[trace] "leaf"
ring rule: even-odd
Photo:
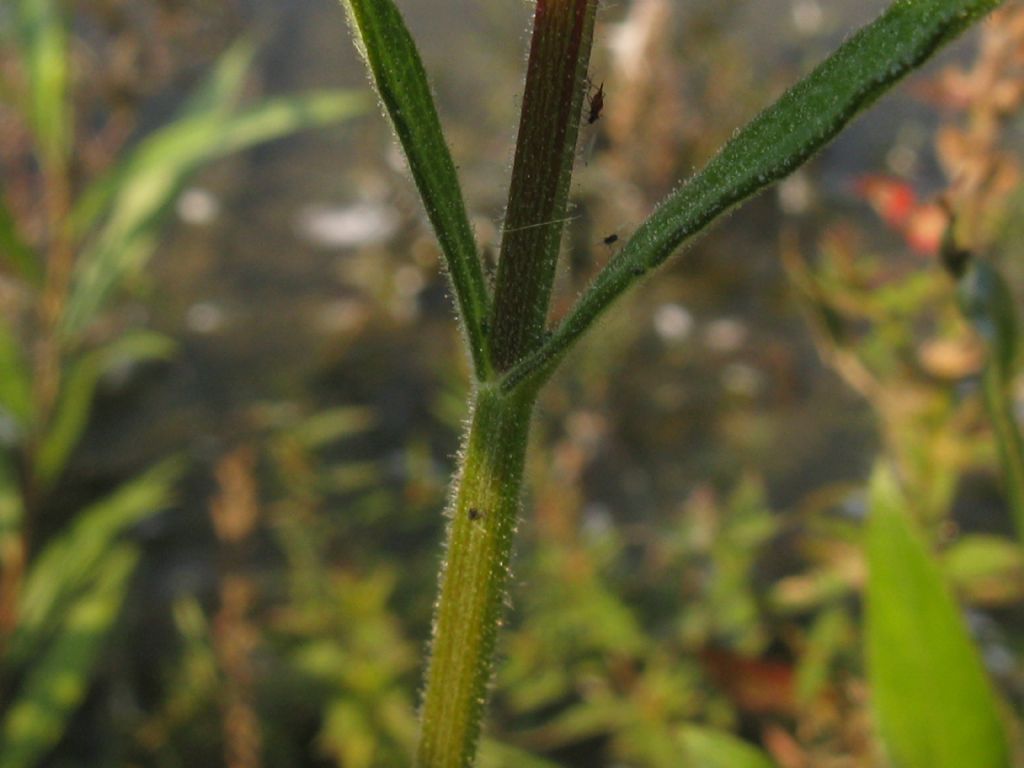
[[[891,473],[879,467],[871,479],[871,507],[867,535],[867,550],[870,570],[867,589],[866,628],[867,657],[874,712],[880,733],[895,766],[902,768],[1007,768],[1010,764],[1006,735],[999,717],[995,696],[978,652],[971,641],[961,615],[921,537],[909,520],[906,504]]]
[[[61,473],[71,452],[79,440],[87,424],[96,388],[102,376],[114,367],[128,362],[137,363],[146,360],[160,360],[170,358],[176,345],[167,337],[153,332],[136,331],[124,335],[104,347],[86,354],[72,365],[61,389],[52,424],[42,439],[35,458],[36,477],[44,485],[50,485]]]
[[[489,311],[489,295],[463,199],[455,167],[443,134],[424,69],[415,45],[397,9],[390,0],[343,0],[356,44],[370,71],[379,97],[407,157],[410,169],[443,252],[478,378],[486,378],[490,371],[484,327]]]
[[[23,557],[22,540],[24,509],[21,494],[13,468],[7,456],[0,450],[0,572],[6,572],[8,568],[18,568]]]
[[[735,134],[707,166],[661,204],[599,275],[544,345],[508,372],[502,387],[509,391],[525,380],[544,381],[568,349],[623,292],[732,207],[792,172],[832,140],[853,118],[909,72],[980,17],[1000,4],[1000,0],[896,0],[883,15],[854,35],[801,82]]]
[[[235,43],[220,56],[209,76],[186,101],[179,118],[208,116],[216,114],[224,116],[237,107],[255,52],[254,47],[246,37]],[[131,175],[136,172],[132,162],[122,161],[90,184],[76,202],[72,217],[72,231],[79,236],[84,236],[110,206]],[[138,154],[138,147],[132,154]]]
[[[39,764],[60,738],[70,717],[84,698],[98,656],[119,612],[131,576],[138,560],[137,548],[129,545],[119,545],[107,551],[90,587],[71,604],[62,618],[61,630],[27,672],[27,676],[6,714],[0,732],[0,768],[30,768]]]
[[[33,406],[31,386],[31,373],[25,361],[18,341],[4,318],[0,315],[0,418],[6,415],[13,419],[21,430],[27,429],[33,420]]]
[[[45,164],[51,166],[63,166],[68,152],[72,117],[68,97],[68,46],[64,21],[58,0],[17,0],[16,36],[29,91],[27,110],[30,124]]]
[[[42,279],[42,271],[37,254],[33,250],[25,241],[20,234],[17,223],[6,202],[2,188],[0,188],[0,264],[5,264],[19,276],[31,285],[40,286]]]
[[[681,738],[689,760],[683,763],[690,768],[775,768],[774,763],[759,749],[730,734],[715,729],[693,725],[683,726]]]
[[[506,768],[511,765],[520,768],[559,768],[559,764],[539,757],[513,746],[493,739],[483,738],[480,743],[479,756],[476,764],[478,768]]]
[[[967,598],[975,602],[998,603],[1011,603],[1020,601],[1024,596],[1024,555],[1019,544],[1003,537],[980,534],[969,534],[960,538],[943,553],[942,566],[946,578]]]
[[[83,510],[68,529],[49,543],[32,564],[25,581],[20,601],[19,622],[10,640],[4,661],[5,667],[10,668],[23,663],[34,654],[57,629],[70,604],[89,589],[119,538],[131,527],[170,503],[172,486],[182,471],[181,461],[167,460],[121,487],[111,495]]]
[[[225,113],[213,105],[206,111],[190,113],[141,142],[112,173],[111,179],[96,182],[108,188],[87,194],[87,206],[77,214],[82,220],[89,220],[98,201],[109,196],[109,213],[99,235],[83,250],[77,265],[73,290],[62,322],[67,335],[80,332],[124,279],[139,272],[151,256],[163,218],[192,175],[210,160],[308,128],[346,119],[366,109],[363,95],[354,92],[336,91],[270,99],[239,112]]]

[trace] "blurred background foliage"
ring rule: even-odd
[[[0,9],[0,766],[391,766],[408,764],[452,458],[465,412],[466,376],[434,243],[392,140],[373,111],[338,8],[322,0],[172,3],[158,0],[14,0]],[[616,309],[547,389],[535,427],[512,595],[481,766],[825,766],[1020,765],[1024,672],[1024,514],[1015,310],[1024,287],[1021,181],[1024,9],[1013,2],[860,121],[806,169],[738,212]],[[884,3],[636,0],[602,7],[592,78],[605,84],[605,113],[583,132],[558,313],[639,219],[740,124]],[[485,258],[493,260],[516,120],[528,6],[454,1],[402,4],[432,77]]]

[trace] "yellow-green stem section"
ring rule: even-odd
[[[991,360],[983,376],[983,384],[986,403],[995,435],[995,440],[1002,465],[1009,504],[1019,538],[1024,542],[1024,446],[1013,412],[1012,398],[1007,390],[1006,379],[1002,373],[998,362]]]
[[[472,765],[490,676],[496,633],[502,610],[517,519],[525,450],[534,398],[532,393],[503,394],[495,385],[482,385],[476,393],[471,421],[465,438],[460,468],[452,494],[446,551],[433,627],[433,644],[422,711],[417,763],[422,768],[458,768]]]

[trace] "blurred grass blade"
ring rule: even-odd
[[[0,572],[8,573],[8,568],[19,568],[23,553],[22,548],[22,536],[24,511],[21,493],[13,466],[4,452],[0,450]]]
[[[60,474],[86,426],[96,388],[102,376],[116,366],[170,358],[175,348],[173,340],[158,333],[142,331],[128,333],[100,349],[87,353],[71,365],[60,394],[52,424],[40,443],[35,462],[36,477],[43,486],[51,484]]]
[[[121,487],[110,496],[90,506],[77,515],[71,527],[48,544],[32,564],[22,592],[19,621],[2,662],[9,669],[27,661],[57,629],[71,602],[89,589],[118,539],[131,527],[170,503],[173,485],[182,471],[182,463],[176,460],[167,460]]]
[[[42,279],[42,271],[37,254],[33,250],[22,238],[17,223],[6,202],[2,187],[0,187],[0,266],[4,265],[31,285],[40,286]]]
[[[27,95],[29,121],[45,165],[49,167],[63,167],[68,152],[72,118],[68,96],[68,43],[60,0],[16,0],[16,36],[29,91]]]
[[[938,567],[909,518],[906,506],[891,472],[879,467],[871,480],[871,508],[867,534],[869,570],[866,616],[867,658],[875,718],[893,764],[905,768],[1010,768],[1008,747],[995,696],[978,652],[970,638],[959,609],[943,581]]]
[[[211,74],[188,98],[182,111],[182,115],[201,115],[219,111],[226,114],[236,109],[239,105],[245,83],[256,54],[256,47],[252,39],[247,36],[243,36],[232,44],[230,48],[220,55]]]
[[[243,87],[255,54],[255,48],[247,38],[242,38],[218,58],[212,72],[186,101],[181,113],[181,118],[219,115],[225,116],[237,107],[243,92]],[[112,202],[131,175],[135,172],[133,162],[121,162],[110,169],[87,188],[77,201],[72,216],[72,231],[80,237],[86,235],[91,227],[95,225],[105,211],[110,209]],[[132,156],[139,153],[137,148]]]
[[[961,536],[943,552],[942,567],[944,575],[964,599],[974,605],[1010,605],[1024,600],[1024,550],[1016,541],[1004,537],[986,534],[967,534]]]
[[[482,738],[480,743],[479,756],[476,764],[477,768],[507,768],[512,765],[518,768],[559,768],[560,764],[541,758],[515,747],[493,739]]]
[[[149,259],[165,216],[191,176],[210,160],[305,129],[346,119],[364,110],[367,106],[363,95],[353,92],[315,92],[297,96],[271,99],[236,113],[222,114],[219,110],[186,116],[143,141],[123,162],[125,166],[115,170],[116,194],[111,198],[109,215],[98,236],[85,248],[78,262],[72,294],[64,318],[64,332],[73,334],[83,329],[103,305],[111,292],[126,278],[137,274]]]
[[[455,167],[443,134],[424,69],[415,45],[397,9],[391,0],[343,0],[357,45],[368,66],[378,93],[408,160],[409,166],[444,255],[478,379],[486,378],[491,370],[484,327],[489,311],[489,295],[463,199]]]
[[[1018,327],[1013,295],[1001,274],[991,264],[974,259],[958,282],[958,297],[962,312],[971,323],[985,344],[988,353],[983,378],[984,398],[993,429],[1006,485],[1009,503],[1019,537],[1024,541],[1024,445],[1015,415],[1013,385],[1018,359]]]
[[[131,576],[138,560],[136,548],[129,545],[120,545],[106,553],[91,587],[69,606],[63,617],[61,630],[30,669],[4,719],[0,736],[0,768],[31,768],[38,765],[59,740],[69,719],[84,698],[98,656],[118,614]]]
[[[682,740],[686,754],[687,760],[680,762],[690,768],[775,768],[775,764],[760,750],[730,734],[711,728],[689,725],[682,728]]]
[[[648,271],[665,261],[674,251],[735,205],[795,170],[836,136],[857,114],[918,65],[980,17],[1000,4],[1000,0],[897,0],[879,19],[860,30],[803,80],[736,134],[706,166],[659,206],[600,274],[546,343],[509,372],[503,385],[509,390],[525,379],[543,380],[582,333],[586,331],[609,305]]]
[[[0,420],[5,415],[14,420],[21,431],[27,429],[33,420],[33,408],[31,384],[31,372],[25,360],[18,340],[4,317],[0,315]]]

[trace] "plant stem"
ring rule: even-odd
[[[996,361],[990,361],[983,375],[984,398],[995,435],[995,440],[1002,467],[1010,510],[1019,537],[1024,541],[1024,444],[1013,412],[1012,397],[1007,389],[1006,381]]]
[[[583,85],[589,61],[597,0],[537,0],[523,101],[497,274],[493,310],[492,358],[499,372],[508,368],[542,341],[564,223],[584,90]]]
[[[465,436],[460,468],[450,503],[446,557],[441,574],[440,596],[436,606],[431,655],[421,719],[421,732],[417,758],[420,768],[449,768],[472,765],[491,671],[493,650],[509,571],[509,562],[517,521],[525,451],[535,393],[521,391],[505,395],[495,385],[481,385],[475,394],[472,420]]]

